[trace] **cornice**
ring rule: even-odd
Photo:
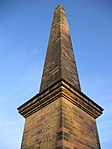
[[[61,97],[65,97],[64,98],[72,103],[90,115],[95,119],[102,114],[103,108],[102,108],[93,101],[88,97],[84,94],[76,89],[72,86],[65,80],[64,79],[60,79],[60,80],[51,85],[49,88],[38,94],[29,100],[18,108],[18,112],[24,117],[26,118],[27,117],[39,110]]]

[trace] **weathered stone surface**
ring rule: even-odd
[[[60,141],[58,133],[61,131],[62,125],[62,104],[61,97],[45,107],[41,109],[37,112],[26,118],[25,128],[24,131],[22,144],[21,149],[55,149],[57,147],[62,145]]]
[[[76,106],[70,102],[66,100],[64,99],[66,98],[62,98],[62,127],[64,128],[63,133],[63,143],[62,143],[67,149],[67,147],[73,149],[100,149],[100,146],[98,136],[96,124],[95,119]]]
[[[58,99],[59,97],[63,97],[81,109],[91,116],[96,119],[97,117],[101,115],[103,109],[94,102],[84,94],[81,92],[77,90],[72,86],[69,84],[63,79],[61,79],[52,85],[46,90],[41,93],[37,94],[36,96],[29,100],[21,106],[18,109],[20,114],[22,115],[26,118],[34,113],[39,110],[43,108],[52,102]]]
[[[22,144],[21,149],[56,149],[60,148],[75,149],[100,149],[100,147],[97,129],[95,119],[84,111],[63,97],[61,97],[56,100],[33,114],[26,118],[25,127],[24,131]]]
[[[63,7],[60,4],[55,10],[50,35],[46,56],[43,73],[41,82],[40,91],[41,92],[47,88],[52,84],[61,79],[61,78],[65,79],[68,83],[72,84],[73,86],[79,90],[80,90],[80,85],[77,71],[76,64],[73,51],[72,46],[69,29],[65,11]]]
[[[40,89],[40,93],[35,96],[18,108],[19,113],[26,119],[25,124],[21,147],[21,149],[100,149],[100,145],[99,140],[96,123],[96,119],[102,114],[103,109],[88,97],[80,91],[80,87],[75,60],[74,58],[70,36],[66,17],[65,12],[62,6],[58,6],[55,11],[51,31],[48,47],[44,68]]]
[[[39,94],[18,108],[20,114],[21,114],[26,118],[25,127],[24,131],[22,144],[21,149],[56,149],[60,148],[67,149],[65,148],[72,149],[100,149],[100,145],[97,130],[96,123],[95,119],[99,116],[101,115],[103,109],[82,93],[77,91],[74,87],[69,85],[66,81],[62,80],[61,80],[54,84],[47,90]]]

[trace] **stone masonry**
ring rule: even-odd
[[[72,85],[76,87],[79,91],[80,89],[80,85],[77,71],[76,64],[73,51],[72,46],[69,29],[67,20],[64,8],[61,6],[59,6],[55,9],[51,31],[48,46],[45,63],[43,73],[40,89],[40,91],[42,91],[49,87],[52,84],[58,80],[62,78],[66,80]]]
[[[101,149],[100,145],[96,123],[96,119],[102,114],[103,109],[83,93],[81,91],[76,64],[73,52],[71,40],[68,25],[64,8],[60,5],[55,9],[51,31],[48,46],[44,67],[42,78],[41,82],[40,91],[37,95],[32,98],[18,108],[19,113],[25,118],[25,124],[22,141],[21,149]]]

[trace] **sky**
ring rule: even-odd
[[[68,21],[69,25],[72,42],[76,60],[79,77],[82,91],[85,94],[102,107],[104,108],[103,114],[96,120],[99,134],[100,141],[102,149],[112,149],[112,80],[112,0],[56,0],[40,0],[0,0],[0,149],[16,149],[20,148],[24,126],[25,119],[18,114],[17,108],[39,92],[40,83],[43,69],[44,62],[50,31],[54,10],[59,4],[62,4],[66,11]]]

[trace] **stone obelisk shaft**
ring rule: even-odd
[[[65,11],[63,7],[60,4],[55,10],[50,35],[46,56],[43,73],[41,82],[40,91],[40,92],[46,89],[51,85],[57,81],[63,78],[64,79],[78,90],[80,91],[80,87],[79,78],[78,76],[76,64],[73,51],[72,46],[69,29]]]

